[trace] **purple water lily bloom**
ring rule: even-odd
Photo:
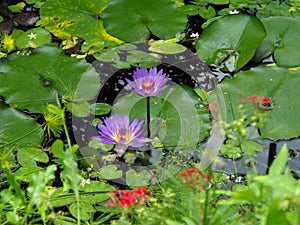
[[[142,147],[147,142],[152,140],[148,138],[144,138],[144,128],[142,131],[141,129],[145,121],[138,122],[138,118],[135,118],[131,125],[130,124],[129,117],[126,113],[123,118],[120,114],[116,115],[113,115],[111,119],[107,117],[103,120],[105,125],[101,124],[97,125],[99,131],[98,132],[99,136],[95,136],[91,138],[100,141],[105,144],[112,144],[116,145],[115,149],[119,157],[123,155],[129,146],[136,147]]]
[[[133,74],[133,81],[129,80],[130,79],[125,79],[129,85],[133,87],[135,92],[141,95],[146,96],[161,96],[160,92],[165,89],[168,85],[164,85],[167,81],[169,76],[168,75],[163,73],[163,69],[157,72],[157,68],[153,67],[148,72],[146,68],[137,69]]]

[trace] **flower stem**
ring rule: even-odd
[[[147,115],[147,136],[149,139],[151,135],[150,130],[150,97],[146,97],[146,101]]]

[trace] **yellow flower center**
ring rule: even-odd
[[[115,136],[113,136],[116,141],[122,144],[126,144],[130,141],[132,137],[131,134],[128,132],[129,131],[123,128],[119,129],[114,135]]]
[[[150,80],[151,81],[145,81],[142,83],[142,87],[144,91],[148,93],[152,90],[154,86],[154,82]]]

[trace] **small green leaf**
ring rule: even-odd
[[[116,179],[122,177],[123,173],[123,171],[122,170],[118,170],[117,166],[115,165],[108,165],[103,167],[102,167],[99,172],[100,177],[106,179],[110,180],[111,179]]]
[[[149,171],[145,170],[144,170],[137,172],[135,170],[131,169],[126,172],[126,182],[128,186],[139,186],[148,185],[150,180],[152,177],[152,176]]]
[[[21,2],[15,5],[9,5],[8,7],[10,11],[15,12],[21,12],[25,6],[26,4],[23,2]]]
[[[269,174],[272,175],[278,175],[282,174],[285,170],[288,158],[288,153],[287,146],[288,145],[284,144],[279,154],[273,162],[271,166],[270,167]]]
[[[111,106],[109,104],[103,103],[95,103],[89,106],[90,112],[91,114],[96,115],[103,115],[109,113],[111,110]]]
[[[76,103],[68,103],[67,107],[69,110],[70,111],[76,116],[81,117],[85,117],[89,115],[90,111],[90,105],[89,103],[85,101],[86,102]]]
[[[199,14],[202,18],[207,19],[209,19],[215,16],[216,13],[214,8],[211,6],[207,7],[208,8],[204,7],[201,7],[199,10]]]
[[[1,15],[0,18],[0,24],[4,19]]]
[[[182,45],[172,42],[169,40],[163,41],[165,40],[160,40],[156,41],[150,40],[149,43],[149,50],[154,52],[166,54],[175,54],[183,52],[187,49]]]
[[[79,205],[80,215],[80,219],[86,220],[86,221],[90,219],[95,211],[95,208],[90,204],[86,202],[81,202]],[[76,218],[78,218],[77,210],[78,206],[76,203],[72,203],[69,207],[70,213]]]
[[[64,144],[62,140],[58,139],[52,144],[51,149],[51,151],[54,157],[59,158],[63,158],[64,156]]]
[[[253,141],[249,140],[243,140],[241,144],[241,148],[243,152],[247,155],[251,156],[255,156],[257,151],[262,152],[264,150],[263,146]]]

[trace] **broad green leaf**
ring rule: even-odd
[[[109,191],[114,190],[116,189],[112,186],[104,182],[98,181],[90,181],[90,183],[89,184],[85,184],[83,188],[82,186],[80,190],[86,192],[102,192],[106,194]]]
[[[91,98],[96,94],[100,84],[99,77],[92,66],[84,60],[80,60],[66,56],[63,51],[55,47],[44,46],[33,50],[30,55],[17,54],[13,54],[1,61],[0,68],[0,94],[5,97],[6,102],[15,108],[26,109],[32,112],[39,113],[43,112],[46,105],[50,103],[54,104],[58,94],[64,96],[72,96],[76,93],[76,100],[87,100]],[[89,88],[84,87],[89,86]]]
[[[220,5],[224,4],[228,4],[229,2],[229,0],[206,0],[206,2],[213,4],[219,5],[220,3]]]
[[[249,120],[253,113],[254,109],[253,102],[247,100],[248,97],[254,95],[261,97],[271,97],[273,102],[274,107],[266,111],[267,116],[264,125],[261,129],[261,133],[264,137],[268,137],[275,140],[292,138],[300,135],[300,114],[297,112],[300,111],[300,106],[298,97],[300,94],[300,90],[298,87],[300,80],[300,71],[289,71],[288,69],[276,67],[258,67],[245,71],[241,72],[232,78],[225,78],[223,82],[217,86],[224,98],[227,109],[221,112],[222,118],[229,122],[238,117],[239,113],[237,109],[240,102],[238,94],[240,90],[245,101],[245,107]],[[214,99],[214,94],[209,97]]]
[[[206,7],[204,6],[199,9],[199,14],[202,18],[207,19],[209,19],[215,16],[216,12],[214,8],[212,6]]]
[[[8,7],[10,11],[15,12],[21,12],[24,7],[25,7],[25,3],[23,2],[19,2],[21,3],[17,3],[16,5],[9,5]]]
[[[269,174],[272,175],[282,175],[285,170],[288,158],[288,153],[287,146],[288,145],[284,144],[280,152],[270,167]]]
[[[231,15],[222,17],[215,21],[205,28],[196,43],[196,47],[197,53],[202,60],[211,65],[217,65],[224,64],[224,70],[233,71],[239,70],[241,68],[254,56],[256,49],[265,35],[265,31],[263,26],[260,21],[253,16],[242,14],[237,15]]]
[[[49,32],[42,28],[33,28],[23,33],[19,36],[17,38],[15,42],[16,46],[18,49],[33,48],[47,44],[51,42],[51,35]]]
[[[40,145],[43,139],[43,131],[41,126],[37,123],[30,117],[25,114],[18,111],[14,109],[8,107],[2,103],[0,103],[0,148],[6,145],[10,146],[27,147],[35,147]]]
[[[112,0],[104,11],[102,16],[105,28],[107,29],[108,33],[128,42],[147,40],[151,32],[156,36],[162,39],[167,39],[174,38],[177,32],[182,32],[185,28],[187,20],[186,15],[180,13],[175,3],[168,0],[161,0],[156,2],[145,0]]]
[[[72,41],[72,37],[76,37],[84,39],[85,41],[82,47],[83,51],[101,51],[106,46],[120,44],[123,42],[108,34],[104,29],[102,20],[98,18],[110,0],[86,0],[83,2],[79,0],[66,0],[62,1],[58,0],[48,0],[41,6],[40,13],[41,19],[40,24],[45,25],[45,28],[58,37],[64,40]]]
[[[133,186],[141,186],[148,185],[150,180],[152,177],[152,176],[149,171],[145,170],[140,171],[138,172],[132,169],[126,172],[126,183],[127,185],[132,187]]]
[[[36,148],[20,148],[19,150],[18,148],[17,158],[18,156],[18,161],[20,164],[21,165],[25,167],[33,167],[37,166],[37,162],[47,163],[49,160],[48,156],[42,149]]]
[[[266,220],[266,225],[282,224],[282,225],[286,224],[290,224],[285,214],[285,211],[281,209],[280,203],[276,202],[278,201],[274,201],[273,200],[272,205],[269,206],[269,208]]]
[[[99,172],[100,177],[104,178],[105,179],[116,179],[122,177],[123,173],[123,171],[122,170],[118,170],[117,166],[115,165],[109,165],[102,167]]]
[[[300,65],[300,44],[298,40],[300,33],[300,19],[284,17],[270,17],[261,20],[266,30],[267,34],[265,38],[260,45],[257,50],[254,59],[257,61],[259,61],[270,55],[274,52],[274,59],[277,65],[287,67],[295,67]]]

